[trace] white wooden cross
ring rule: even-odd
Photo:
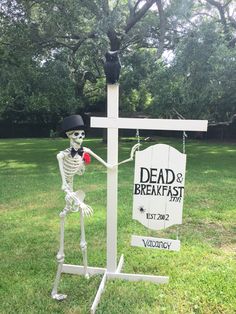
[[[119,118],[119,85],[117,84],[107,86],[107,118],[101,117],[91,117],[91,127],[98,128],[107,128],[107,143],[108,147],[107,156],[107,163],[113,165],[118,164],[118,129],[135,129],[158,130],[191,131],[207,131],[207,120],[192,120],[156,119]],[[91,314],[95,312],[98,303],[102,292],[104,288],[106,279],[112,278],[112,279],[116,278],[130,280],[144,280],[159,283],[168,283],[168,277],[160,276],[133,274],[129,274],[121,273],[121,269],[124,261],[123,254],[121,257],[117,267],[117,207],[118,185],[118,168],[113,169],[108,169],[107,178],[107,262],[106,269],[91,310]]]
[[[201,120],[147,119],[119,118],[119,84],[114,84],[107,87],[107,117],[91,117],[91,127],[98,128],[107,128],[107,143],[108,147],[107,154],[107,164],[114,165],[118,164],[118,129],[135,129],[158,130],[191,131],[207,131],[207,120]],[[91,309],[91,313],[95,313],[98,304],[102,293],[105,287],[106,279],[115,279],[115,278],[133,281],[148,281],[156,283],[167,283],[169,278],[166,276],[161,276],[138,274],[134,274],[120,273],[123,265],[124,259],[123,255],[122,255],[117,266],[117,216],[118,182],[118,171],[117,166],[107,171],[107,263],[106,268],[94,267],[88,267],[87,270],[90,275],[103,274],[103,276]],[[77,265],[63,264],[62,267],[62,272],[72,274],[84,274],[84,266]]]

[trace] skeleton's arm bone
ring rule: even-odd
[[[118,163],[117,165],[119,166],[119,165],[129,162],[133,160],[133,158],[128,158],[130,159],[127,159]]]
[[[112,169],[116,167],[117,166],[122,164],[133,160],[135,151],[137,150],[140,145],[141,144],[136,144],[132,147],[131,151],[130,156],[131,157],[115,165],[111,165],[107,163],[100,157],[91,150],[91,149],[84,147],[84,151],[90,154],[100,162],[106,167],[110,169]]]
[[[101,163],[107,168],[110,169],[114,168],[114,166],[109,164],[106,162],[100,157],[91,150],[91,149],[84,147],[84,152],[86,152],[90,154]]]
[[[70,189],[69,188],[68,185],[66,181],[63,165],[64,161],[63,161],[65,157],[65,153],[61,151],[61,152],[57,154],[57,156],[60,172],[62,180],[62,190],[66,192],[66,190]]]

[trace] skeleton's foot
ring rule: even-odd
[[[53,299],[60,301],[61,301],[67,298],[67,295],[64,294],[52,293],[52,295],[51,295]]]

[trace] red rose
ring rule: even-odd
[[[90,164],[91,160],[91,158],[89,154],[85,152],[84,154],[83,152],[83,159],[85,163],[86,164]]]

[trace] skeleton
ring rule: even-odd
[[[84,216],[91,216],[93,213],[93,209],[88,205],[84,203],[85,194],[82,190],[74,191],[73,188],[74,175],[83,175],[85,170],[85,165],[90,154],[92,156],[109,169],[113,169],[119,165],[133,160],[134,155],[140,144],[134,145],[131,150],[130,156],[131,157],[115,165],[110,165],[88,148],[81,146],[85,137],[85,133],[84,130],[78,129],[66,132],[67,137],[70,139],[70,147],[60,152],[57,156],[62,182],[62,190],[66,193],[65,200],[66,204],[64,208],[59,214],[61,223],[60,224],[60,246],[57,255],[58,268],[52,292],[51,294],[53,299],[60,300],[64,299],[68,296],[57,292],[59,284],[63,265],[65,256],[64,253],[64,228],[66,215],[70,212],[76,212],[80,211],[80,218],[81,236],[80,245],[83,257],[84,273],[85,277],[89,278],[87,259],[87,244],[85,238]]]

